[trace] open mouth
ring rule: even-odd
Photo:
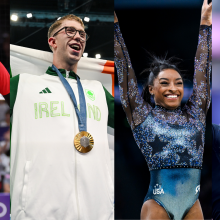
[[[177,99],[179,95],[175,94],[168,94],[170,95],[166,95],[164,96],[168,99]]]
[[[82,49],[81,48],[80,45],[76,44],[68,45],[71,46],[69,47],[78,52]]]

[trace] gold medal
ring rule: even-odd
[[[82,131],[80,132],[75,136],[74,141],[74,145],[77,150],[82,153],[86,153],[92,150],[92,149],[94,145],[94,140],[91,134],[85,131]]]

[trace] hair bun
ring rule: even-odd
[[[149,68],[144,69],[140,74],[143,75],[141,74],[147,75],[148,78],[151,72],[157,75],[158,73],[164,69],[173,69],[180,73],[180,71],[177,65],[180,62],[174,62],[175,59],[182,60],[174,57],[170,57],[169,59],[166,59],[167,55],[166,55],[163,57],[158,57],[146,51],[150,57],[150,63]]]
[[[151,63],[150,68],[151,72],[152,71],[156,68],[158,68],[162,65],[164,65],[162,64],[164,63],[159,60],[155,60]]]

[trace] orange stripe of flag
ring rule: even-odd
[[[106,61],[106,62],[103,69],[102,73],[110,74],[114,74],[114,61]]]
[[[114,67],[114,61],[108,61],[107,59],[107,63],[106,61],[105,66],[110,66]]]
[[[104,66],[102,73],[109,74],[111,74],[112,80],[112,94],[114,97],[114,61],[109,61],[107,60]]]

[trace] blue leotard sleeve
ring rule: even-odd
[[[211,26],[201,25],[200,28],[198,43],[197,50],[194,63],[194,71],[193,88],[193,92],[185,106],[188,110],[188,113],[193,116],[196,115],[200,114],[201,116],[201,121],[204,121],[209,107],[211,98],[210,85],[211,64],[212,60],[212,30]]]
[[[145,102],[139,93],[138,88],[136,77],[130,60],[129,54],[120,30],[119,23],[115,23],[114,28],[114,59],[118,77],[119,89],[121,101],[124,110],[127,116],[128,121],[133,129],[138,125],[142,123],[146,118],[149,112],[153,108],[149,104]]]

